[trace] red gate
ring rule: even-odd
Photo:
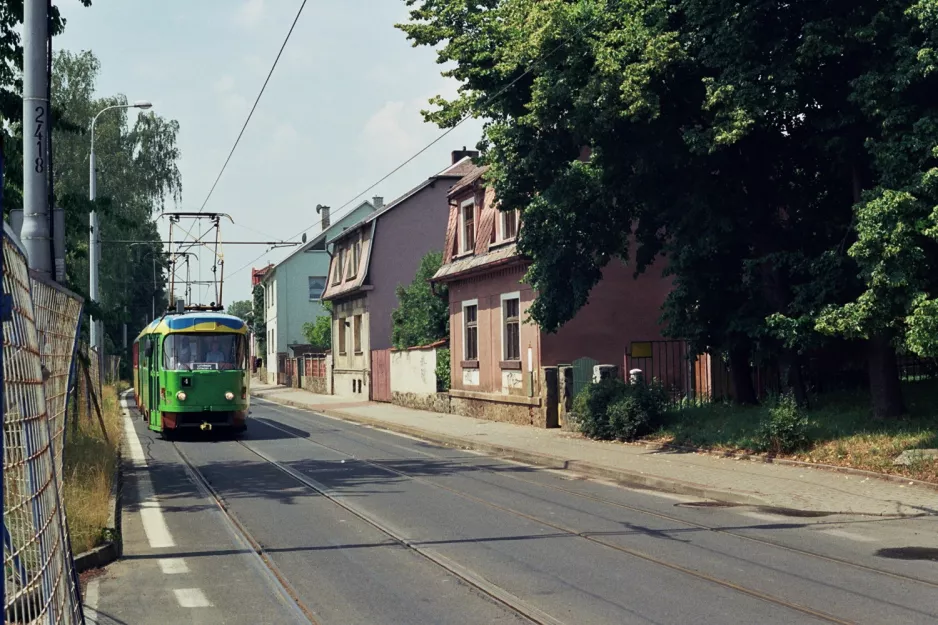
[[[383,350],[371,350],[371,400],[379,402],[391,402],[390,375],[390,349]]]

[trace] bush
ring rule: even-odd
[[[761,423],[757,435],[757,441],[762,451],[777,453],[790,453],[806,447],[810,441],[808,434],[810,423],[807,415],[798,404],[793,394],[787,393],[779,398],[769,412],[769,417]]]
[[[612,433],[617,440],[626,441],[632,441],[642,436],[649,434],[660,426],[662,416],[667,406],[668,397],[663,388],[657,383],[648,384],[628,385],[624,394],[608,406],[607,415]]]
[[[449,391],[451,383],[451,360],[450,349],[438,349],[436,353],[436,382],[437,392],[445,392]]]
[[[607,379],[599,382],[590,384],[574,399],[573,414],[579,431],[588,437],[598,439],[632,440],[650,432],[657,428],[667,404],[667,395],[659,384],[628,384],[618,379]]]

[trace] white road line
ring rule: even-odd
[[[746,511],[739,514],[755,519],[765,521],[776,522],[782,522],[789,521],[785,517],[763,513],[757,512],[752,512]]]
[[[99,580],[93,579],[88,582],[86,589],[85,596],[83,601],[84,613],[87,622],[93,625],[98,622],[98,617],[97,610],[99,598]]]
[[[832,536],[860,542],[876,542],[876,539],[865,536],[845,530],[839,529],[827,529],[823,530],[819,530],[821,533]]]
[[[180,558],[164,558],[158,560],[159,565],[163,573],[167,575],[180,574],[188,573],[189,569],[184,559]]]
[[[164,518],[149,475],[147,461],[133,423],[126,398],[122,402],[124,417],[124,430],[131,462],[138,471],[136,472],[141,521],[146,535],[151,548],[165,548],[174,547],[175,543]]]
[[[195,588],[188,588],[186,589],[175,589],[173,591],[180,606],[184,608],[191,608],[212,607],[212,603],[207,598],[201,589]]]

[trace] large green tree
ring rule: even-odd
[[[884,182],[901,193],[927,189],[935,138],[926,94],[935,92],[935,0],[792,3],[685,0],[409,0],[412,22],[401,26],[415,45],[439,46],[439,61],[455,65],[447,74],[463,82],[455,101],[433,100],[440,108],[426,116],[442,126],[451,126],[468,113],[487,119],[482,147],[503,208],[524,210],[519,246],[533,261],[527,279],[539,292],[531,315],[549,331],[573,317],[612,258],[634,259],[637,272],[664,253],[675,287],[663,311],[671,335],[689,339],[697,348],[728,352],[737,389],[747,401],[748,365],[757,356],[778,356],[797,372],[799,354],[835,335],[866,340],[876,414],[892,416],[902,411],[893,340],[913,327],[908,311],[933,308],[921,276],[936,274],[921,264],[915,291],[893,265],[897,253],[908,270],[916,248],[896,239],[914,229],[929,239],[929,224],[920,218],[932,201],[871,204]],[[885,312],[869,306],[871,288],[884,279],[892,280],[904,303]],[[895,223],[892,239],[876,237]],[[931,318],[924,313],[918,327],[927,328]]]
[[[249,324],[251,324],[253,320],[253,303],[249,300],[237,300],[228,305],[227,314],[235,316]]]
[[[422,258],[411,285],[398,285],[396,292],[399,306],[392,313],[392,343],[397,349],[426,345],[449,337],[449,323],[448,292],[445,285],[434,290],[429,281],[440,267],[442,262],[442,252],[430,251]]]

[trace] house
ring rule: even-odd
[[[391,314],[397,307],[396,287],[412,281],[421,260],[430,250],[440,250],[440,236],[447,224],[446,200],[448,189],[474,167],[471,160],[478,153],[464,150],[452,152],[450,167],[433,176],[339,235],[332,241],[334,250],[329,282],[322,299],[333,302],[333,369],[334,393],[338,395],[361,396],[380,401],[390,401],[390,381],[389,364],[392,330]]]
[[[262,358],[264,354],[262,347],[263,337],[256,336],[252,329],[250,337],[250,359],[252,371],[256,371],[256,362],[258,358]],[[252,267],[251,272],[252,300],[253,303],[253,294],[254,290],[262,281],[267,272],[273,267],[273,263],[268,263],[266,266],[258,269]]]
[[[268,383],[278,383],[278,374],[283,374],[286,358],[295,356],[291,346],[303,347],[307,344],[303,331],[303,325],[329,313],[322,305],[321,297],[326,284],[330,262],[330,255],[327,244],[329,239],[375,211],[376,207],[372,202],[365,201],[335,223],[331,223],[330,208],[321,206],[316,208],[321,215],[321,230],[319,234],[299,247],[283,260],[266,271],[261,280],[264,287],[264,304],[267,335],[266,340],[266,362]]]
[[[484,184],[485,167],[475,167],[448,192],[449,214],[442,265],[432,282],[449,286],[451,366],[450,410],[455,414],[546,427],[548,422],[543,368],[575,363],[612,364],[621,368],[631,344],[661,341],[660,308],[671,288],[670,280],[661,277],[660,267],[651,268],[635,280],[626,264],[615,259],[604,269],[603,278],[592,291],[588,302],[574,318],[552,335],[525,321],[536,292],[523,281],[529,261],[518,253],[515,240],[521,224],[518,212],[498,211],[494,190]],[[587,383],[593,366],[573,368],[575,386]]]

